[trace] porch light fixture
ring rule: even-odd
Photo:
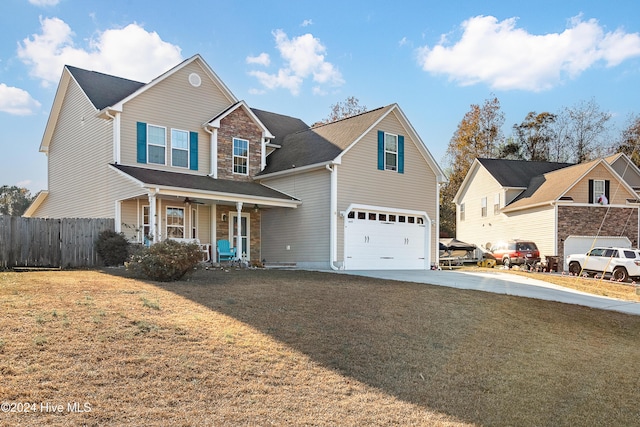
[[[259,212],[259,206],[256,204],[254,204],[254,208],[253,209],[255,213]]]

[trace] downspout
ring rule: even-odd
[[[120,155],[121,157],[120,148],[120,117],[119,113],[112,115],[107,109],[105,112],[106,116],[113,120],[113,158],[115,164],[120,164]]]
[[[335,163],[332,167],[326,164],[326,169],[331,172],[330,179],[330,260],[329,264],[331,269],[336,271],[344,269],[335,265],[337,254],[337,166]]]
[[[213,131],[209,130],[209,126],[204,126],[204,130],[211,135],[210,138],[210,171],[209,176],[217,180],[217,135],[218,129],[213,127]]]

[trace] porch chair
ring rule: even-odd
[[[234,260],[236,256],[236,248],[231,248],[229,240],[217,240],[217,253],[218,263],[224,260],[227,261]]]

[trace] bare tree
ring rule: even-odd
[[[353,116],[363,113],[367,111],[367,107],[359,105],[359,100],[353,96],[349,96],[345,101],[341,101],[336,103],[331,106],[331,111],[328,117],[319,122],[322,123],[328,123],[332,122]]]
[[[577,163],[588,161],[603,154],[605,150],[605,138],[609,130],[608,123],[611,118],[611,114],[607,112],[603,112],[593,98],[588,101],[582,101],[570,108],[566,108],[559,114],[560,118],[558,125],[563,127],[557,127],[556,131],[559,137],[559,141],[568,150],[569,158]]]

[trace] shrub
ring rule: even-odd
[[[129,243],[123,233],[117,233],[114,231],[106,230],[100,233],[95,243],[95,247],[98,254],[101,258],[106,266],[123,265],[129,256]]]
[[[202,254],[198,245],[193,243],[182,243],[172,240],[165,240],[165,241],[155,244],[148,248],[141,248],[134,254],[126,265],[127,269],[135,274],[143,275],[153,280],[160,281],[173,281],[178,280],[183,277],[186,273],[194,269],[202,259]]]

